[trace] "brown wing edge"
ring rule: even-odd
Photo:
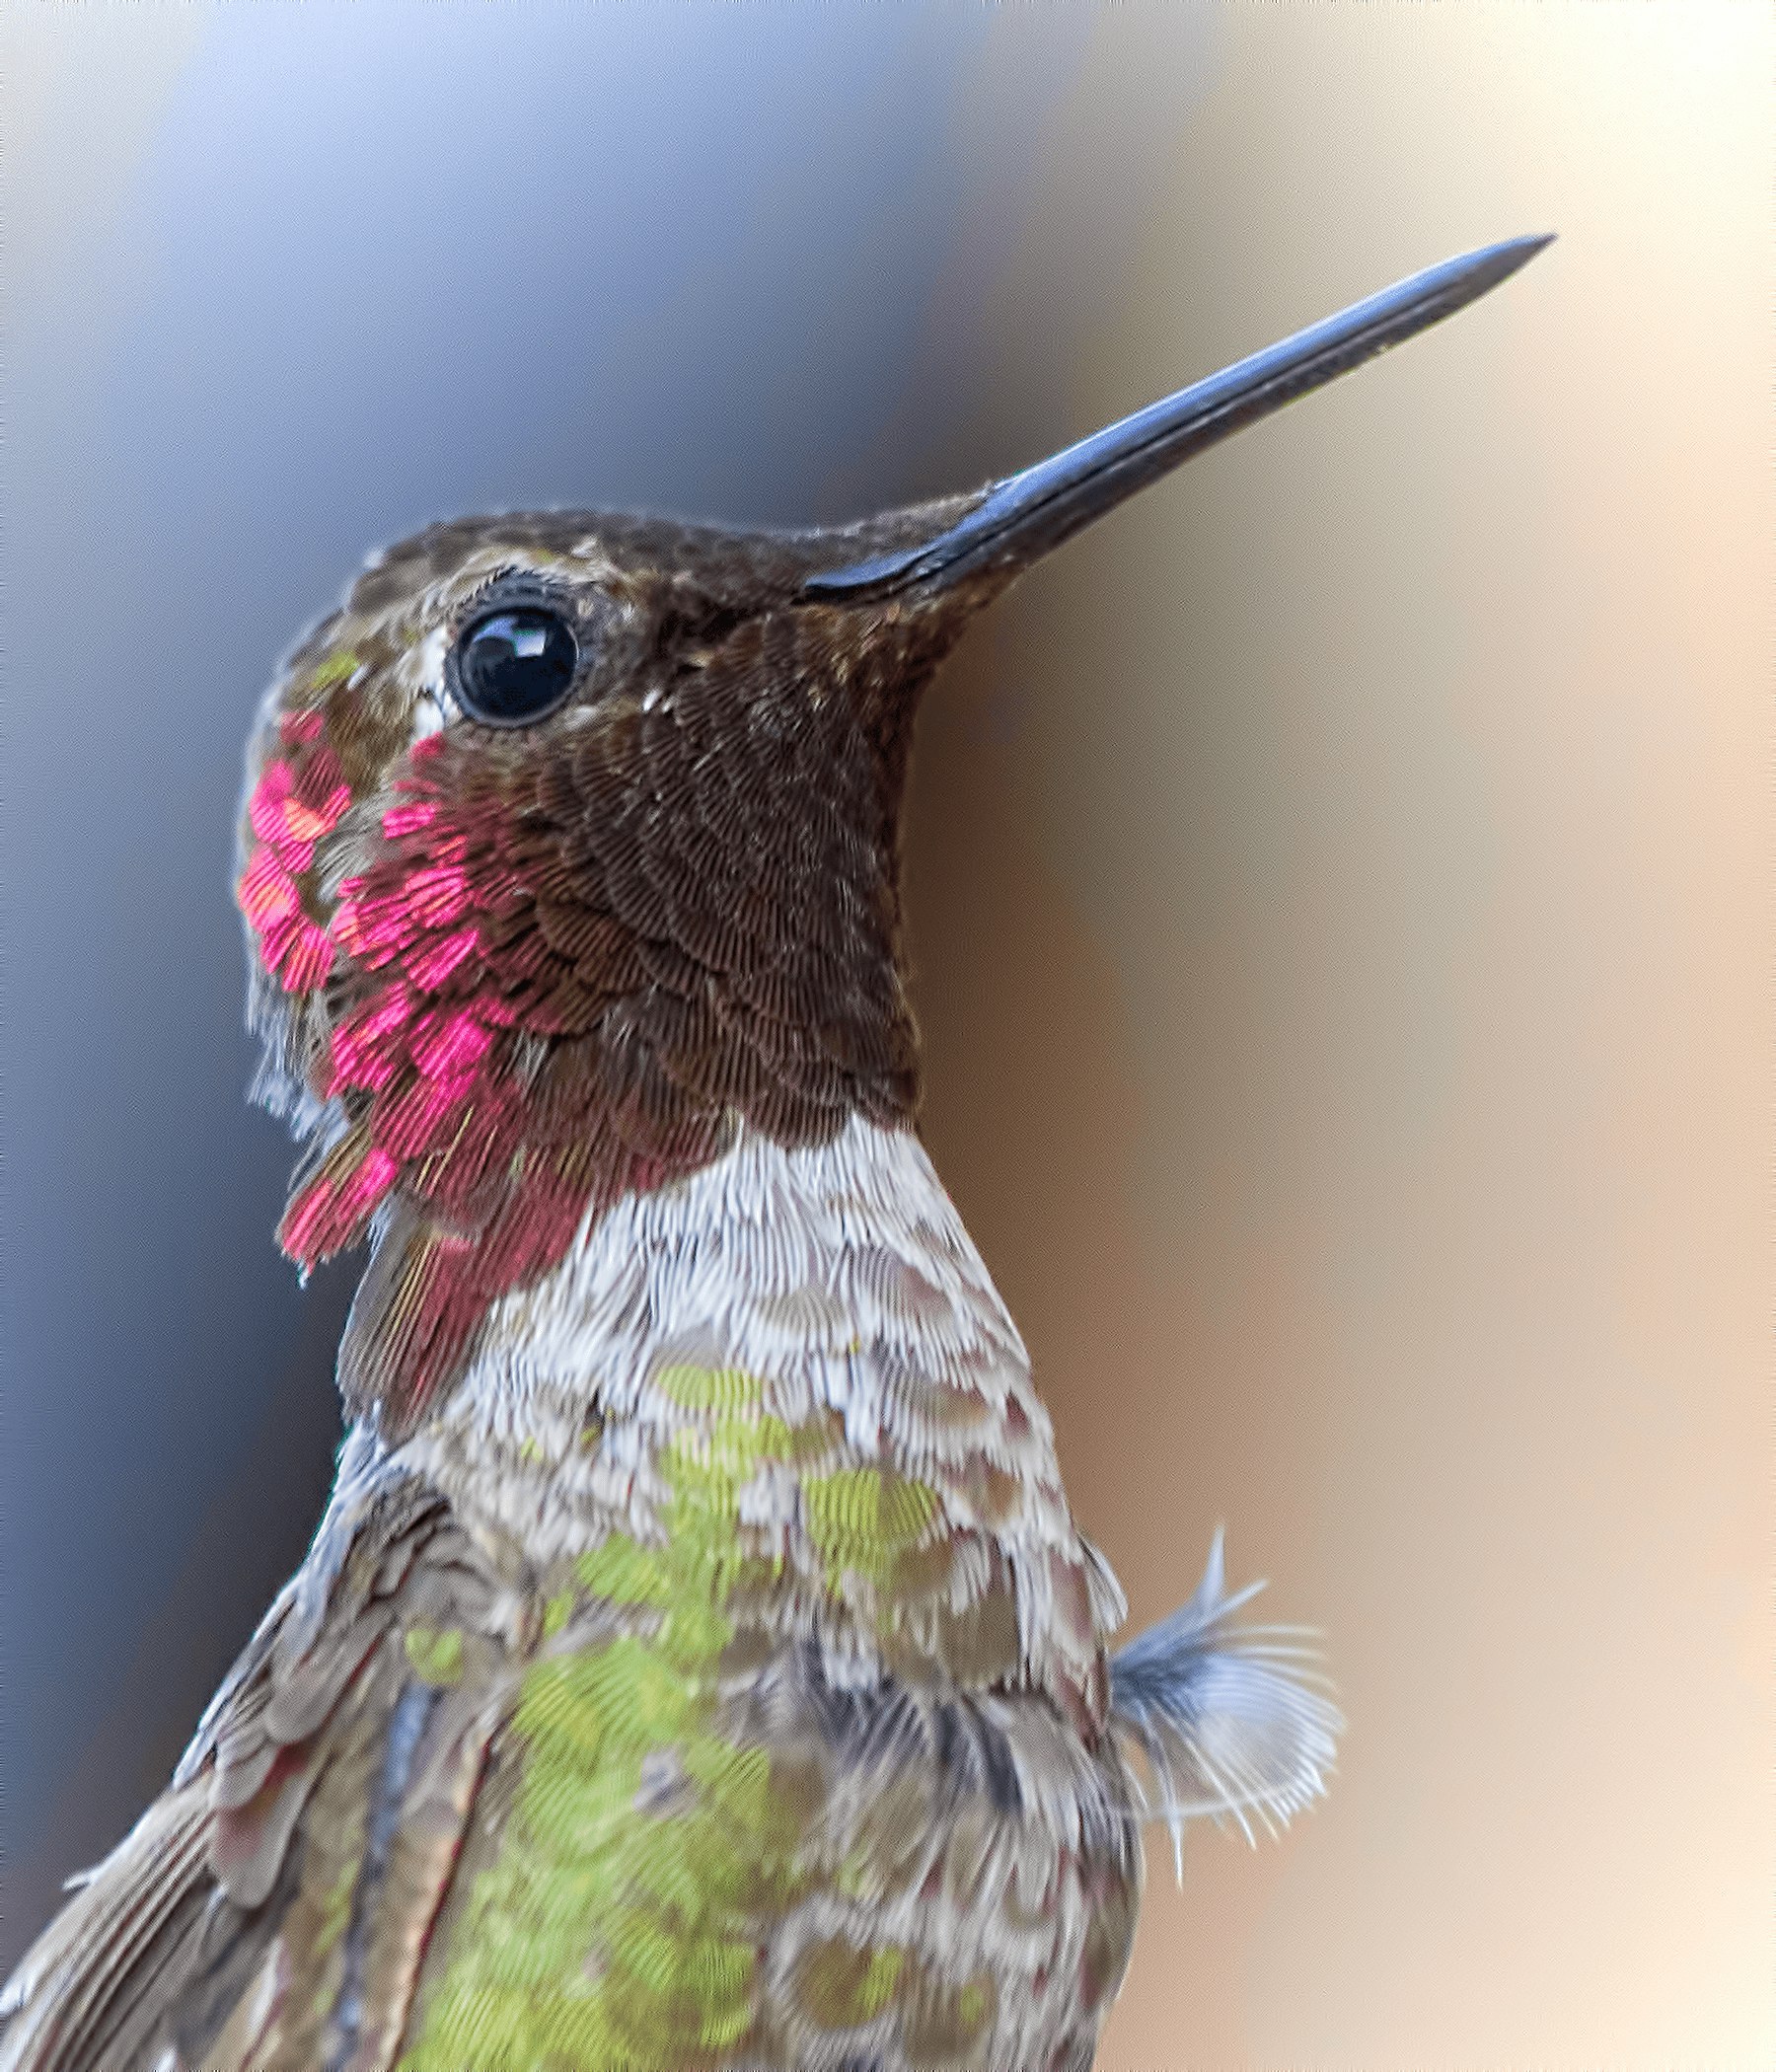
[[[491,1736],[511,1699],[515,1604],[435,1490],[390,1467],[378,1448],[355,1438],[347,1443],[335,1495],[305,1566],[285,1588],[212,1702],[173,1784],[116,1848],[85,1877],[15,1971],[0,2001],[0,2072],[299,2072],[388,2065],[399,2051],[431,1930],[448,1892]]]

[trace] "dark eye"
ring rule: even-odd
[[[560,703],[571,688],[580,655],[573,631],[563,616],[545,606],[527,605],[493,611],[472,622],[459,637],[451,658],[451,688],[466,713],[487,725],[510,726],[536,720]]]

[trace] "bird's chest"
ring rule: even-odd
[[[772,1634],[745,1599],[762,1585],[713,1520],[705,1535],[653,1551],[617,1539],[584,1564],[587,1589],[519,1682],[421,1987],[405,2066],[427,2072],[473,2064],[508,2072],[622,2066],[631,2068],[1084,2064],[1129,1952],[1139,1877],[1124,1775],[1113,1754],[1091,1751],[1044,1696],[1028,1691],[939,1695],[886,1675],[847,1688],[816,1638]]]
[[[790,1188],[768,1168],[749,1177],[764,1199],[677,1234],[644,1229],[583,1261],[573,1297],[493,1330],[458,1424],[433,1431],[424,1462],[468,1520],[527,1576],[537,1612],[408,2033],[412,2067],[1050,2063],[1086,2047],[1128,1952],[1137,1873],[1126,1777],[1101,1735],[1102,1653],[1092,1560],[1073,1528],[1016,1334],[921,1154],[869,1217],[858,1173],[835,1158]]]

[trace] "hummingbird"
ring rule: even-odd
[[[1190,456],[1475,300],[1549,242],[1525,237],[1444,262],[993,484],[835,528],[764,533],[575,510],[444,521],[377,556],[284,666],[250,740],[238,868],[263,1099],[303,1145],[278,1238],[301,1268],[369,1242],[336,1367],[349,1428],[315,1541],[212,1700],[169,1787],[43,1930],[0,2001],[6,2072],[726,2072],[726,2068],[1087,2068],[1131,1954],[1148,1822],[1279,1825],[1323,1791],[1342,1724],[1308,1637],[1236,1617],[1258,1587],[1227,1589],[1219,1534],[1193,1597],[1116,1653],[1124,1595],[1072,1514],[1026,1349],[917,1133],[921,1058],[902,942],[901,813],[916,712],[941,660],[970,620],[1048,551]]]

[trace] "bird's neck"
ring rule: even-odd
[[[966,1686],[1034,1679],[1089,1714],[1101,1708],[1101,1633],[1119,1614],[1114,1584],[1076,1533],[1062,1489],[1052,1437],[1018,1333],[916,1135],[853,1118],[829,1145],[789,1150],[751,1131],[709,1167],[590,1217],[555,1272],[494,1305],[464,1377],[401,1449],[544,1592],[568,1587],[613,1539],[658,1547],[691,1528],[731,1534],[731,1559],[763,1579],[792,1634],[811,1629],[865,1675],[886,1666]]]

